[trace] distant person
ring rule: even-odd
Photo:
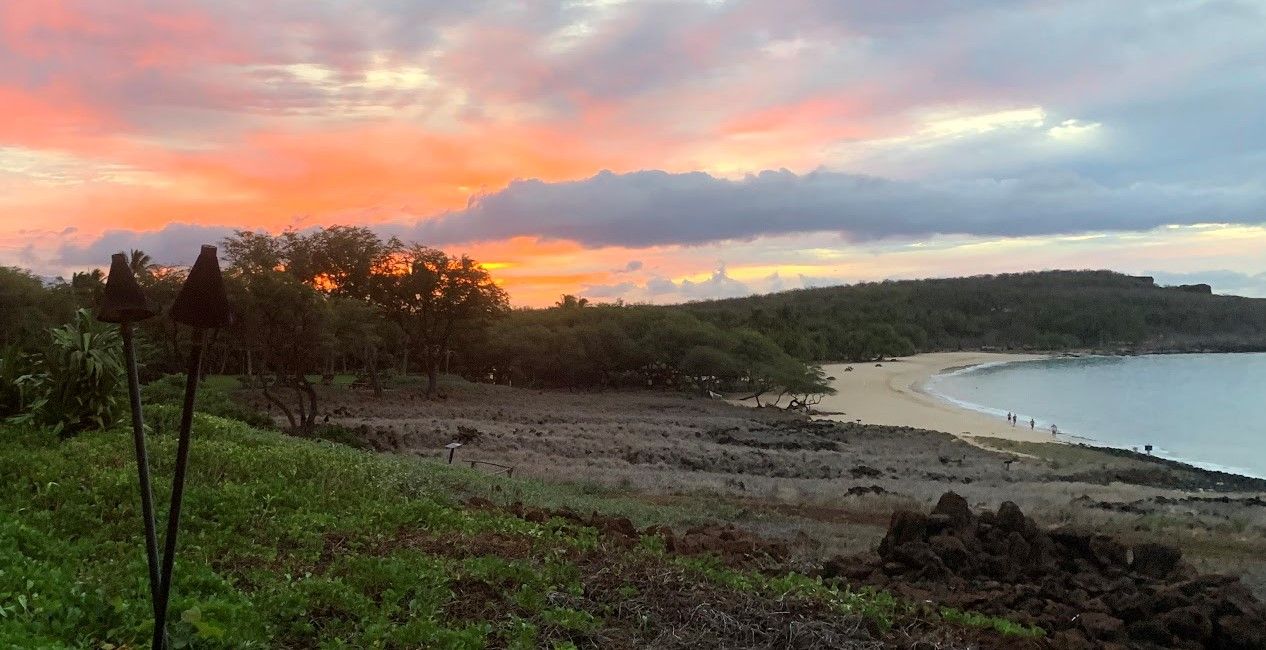
[[[1006,416],[1008,423],[1012,423],[1013,419],[1013,414],[1009,411]]]
[[[1030,418],[1030,426],[1031,430],[1034,429],[1035,429],[1035,420],[1032,418]]]
[[[1058,435],[1058,427],[1054,424],[1052,424],[1050,428],[1052,436],[1055,437]]]

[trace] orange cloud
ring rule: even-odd
[[[34,91],[12,86],[0,85],[0,105],[3,109],[3,117],[0,121],[0,145],[99,152],[110,148],[101,140],[109,130],[120,128],[118,121],[87,103],[66,85],[55,83]]]

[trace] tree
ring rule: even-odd
[[[385,241],[366,227],[333,226],[316,230],[307,234],[299,234],[292,231],[282,235],[285,269],[304,282],[327,294],[367,300],[372,297],[383,274],[389,270],[393,256],[403,245],[395,238]]]
[[[493,280],[486,270],[469,257],[452,258],[440,250],[414,244],[397,254],[391,270],[385,275],[378,301],[388,315],[397,322],[410,342],[410,349],[421,357],[423,366],[428,378],[426,394],[433,397],[438,387],[438,372],[450,350],[456,335],[484,329],[492,318],[508,310],[508,296]]]
[[[256,365],[252,370],[263,376],[256,384],[270,403],[278,407],[287,419],[292,433],[309,437],[313,433],[317,415],[317,394],[307,375],[320,373],[324,359],[333,345],[329,328],[329,308],[323,295],[284,271],[271,270],[246,273],[231,268],[231,299],[238,312],[238,319],[232,328],[238,339],[250,350]]]
[[[387,324],[376,307],[365,301],[348,297],[337,296],[329,299],[329,335],[331,343],[329,366],[333,367],[333,356],[351,357],[360,360],[375,396],[381,398],[383,391],[378,369],[378,351],[386,337],[384,330]],[[333,374],[332,370],[326,374]]]
[[[569,294],[563,294],[559,301],[555,302],[554,308],[565,309],[578,309],[583,308],[589,305],[589,299]]]
[[[738,377],[742,371],[741,364],[730,354],[713,346],[701,345],[690,348],[679,363],[682,373],[692,378],[699,390],[705,393],[720,390]]]
[[[266,233],[258,233],[239,229],[231,236],[224,239],[221,244],[222,251],[230,266],[245,274],[252,274],[283,269],[286,258],[283,240]]]
[[[152,258],[142,250],[136,249],[131,249],[129,256],[129,267],[136,278],[140,281],[148,277],[153,266]]]
[[[48,336],[47,332],[50,327],[69,320],[74,311],[74,299],[66,285],[56,289],[47,288],[41,279],[26,271],[15,267],[0,267],[0,348],[12,348],[20,352],[30,352],[42,347]]]
[[[146,381],[184,370],[187,354],[183,349],[176,325],[170,318],[150,318],[137,324],[136,328],[138,339],[136,347],[139,359],[142,380]],[[136,277],[145,293],[164,312],[172,303],[187,279],[187,269],[180,267],[167,267],[150,264],[146,275]],[[221,356],[221,365],[224,365],[224,358],[236,343],[229,337],[216,337],[209,351]],[[204,363],[207,368],[214,367],[210,355]]]
[[[286,271],[315,289],[331,297],[332,328],[339,353],[360,358],[375,397],[382,397],[382,388],[378,368],[381,346],[387,334],[381,324],[382,312],[373,300],[382,293],[381,288],[391,267],[392,255],[403,246],[395,237],[385,241],[367,227],[332,226],[304,234],[288,232],[282,236]]]
[[[820,366],[805,366],[798,372],[790,374],[782,379],[782,387],[784,392],[792,397],[787,410],[803,410],[807,411],[813,406],[821,402],[823,396],[836,394],[836,389],[829,383],[835,378],[826,376]]]
[[[89,272],[75,272],[72,276],[70,285],[73,293],[79,305],[84,308],[93,308],[99,301],[104,288],[105,280],[105,273],[98,267]]]

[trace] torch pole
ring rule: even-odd
[[[160,581],[159,574],[159,559],[156,532],[156,523],[140,394],[139,381],[134,347],[133,326],[130,321],[120,323],[126,369],[131,412],[134,444],[139,482],[149,580],[152,603],[156,614]]]
[[[162,556],[162,567],[159,586],[159,598],[156,607],[156,620],[152,650],[163,650],[165,631],[171,588],[178,529],[188,460],[193,411],[201,370],[201,363],[206,330],[196,327],[193,334],[179,432],[178,444],[164,548]]]

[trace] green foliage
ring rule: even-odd
[[[730,589],[760,593],[772,604],[789,595],[821,600],[842,613],[864,616],[882,630],[896,625],[912,609],[885,592],[855,591],[796,574],[777,576],[728,568],[712,557],[667,559],[657,536],[626,550],[600,545],[597,531],[555,519],[535,524],[502,512],[467,509],[456,502],[465,494],[499,495],[536,504],[620,511],[640,519],[674,517],[674,509],[654,507],[640,501],[581,495],[566,485],[506,479],[412,458],[365,453],[341,446],[256,431],[239,422],[197,413],[173,595],[172,636],[175,647],[222,648],[321,647],[522,647],[577,642],[602,629],[615,603],[587,602],[580,561],[594,553],[630,553],[620,562],[675,562],[694,575]],[[67,441],[36,430],[0,424],[0,481],[12,488],[0,493],[0,647],[138,647],[146,644],[150,611],[130,439],[119,431],[88,432]],[[171,435],[151,438],[155,493],[169,491],[175,441]],[[1009,622],[982,617],[993,629],[1012,634]]]
[[[74,299],[69,286],[63,283],[55,286],[46,286],[42,280],[29,272],[18,268],[0,266],[0,349],[29,353],[42,349],[47,339],[47,330],[51,327],[69,320],[74,312]]]
[[[439,372],[453,346],[474,347],[489,322],[505,313],[509,305],[508,295],[482,266],[467,256],[452,257],[439,250],[415,244],[393,251],[393,269],[384,274],[375,300],[385,314],[399,326],[414,353],[419,355],[428,378],[427,395],[436,393]]]
[[[471,376],[518,384],[588,388],[632,386],[689,389],[704,391],[740,391],[757,394],[787,387],[818,394],[832,391],[817,370],[789,355],[767,337],[751,329],[711,324],[686,311],[646,306],[609,305],[581,306],[580,301],[564,298],[557,307],[541,310],[517,310],[491,327],[487,343],[470,354],[465,361]]]
[[[314,435],[318,439],[348,446],[359,449],[372,449],[372,445],[367,442],[362,432],[339,424],[322,424],[315,429]]]
[[[1196,292],[1186,288],[1161,288],[1150,279],[1103,271],[1052,271],[963,278],[883,282],[797,290],[761,296],[693,303],[676,307],[711,323],[748,327],[759,331],[791,355],[809,361],[869,360],[921,351],[990,348],[1056,350],[1074,348],[1148,347],[1171,349],[1266,350],[1266,301]]]
[[[821,579],[794,573],[775,575],[743,572],[728,568],[713,556],[676,558],[676,562],[697,572],[706,579],[743,591],[764,593],[779,598],[791,595],[813,598],[826,602],[839,611],[862,616],[884,630],[890,629],[903,618],[920,616],[921,605],[898,600],[891,593],[867,588],[855,590],[846,585],[824,583]],[[1025,638],[1042,638],[1046,634],[1041,627],[1024,625],[1008,619],[950,608],[941,608],[930,615],[935,618],[958,625],[991,629],[1003,635]]]
[[[25,409],[28,401],[27,392],[28,381],[24,377],[31,371],[33,361],[29,356],[21,352],[17,346],[11,345],[0,350],[0,420],[19,414]]]
[[[355,374],[358,385],[380,391],[391,368],[402,374],[422,366],[430,392],[437,390],[440,372],[459,374],[471,380],[572,388],[644,386],[776,396],[798,406],[810,404],[830,388],[812,365],[823,361],[868,360],[932,350],[1013,349],[1266,350],[1266,300],[1211,295],[1193,287],[1161,288],[1150,279],[1102,271],[1058,271],[947,279],[867,283],[670,306],[595,305],[576,295],[563,295],[552,308],[507,312],[508,297],[483,267],[467,257],[379,236],[362,227],[337,226],[305,232],[265,233],[239,232],[223,242],[231,298],[239,324],[215,337],[207,348],[204,366],[218,373],[252,377],[271,374],[276,406],[289,411],[293,429],[308,436],[313,432],[316,395],[306,385],[335,374]],[[90,271],[49,285],[20,268],[0,268],[0,344],[28,354],[41,348],[48,327],[68,320],[76,304],[89,305],[102,288],[103,273]],[[165,318],[138,323],[136,344],[143,380],[184,369],[188,342]],[[131,252],[140,284],[160,307],[171,303],[186,275],[181,270],[153,266],[142,251]],[[15,403],[15,391],[7,390],[0,405]]]
[[[195,403],[195,411],[206,414],[239,421],[261,429],[273,429],[275,425],[271,417],[249,406],[233,395],[231,388],[226,388],[223,382],[204,381],[199,385]],[[145,408],[168,406],[178,408],[182,405],[185,387],[185,376],[173,374],[165,376],[142,386],[142,398]]]
[[[467,473],[405,459],[386,458],[341,447],[264,434],[228,420],[196,414],[194,461],[191,465],[173,599],[173,641],[205,648],[326,647],[483,647],[488,628],[442,617],[454,580],[496,575],[522,582],[525,603],[543,603],[526,614],[543,617],[551,592],[578,590],[577,574],[565,566],[481,555],[467,560],[420,552],[393,540],[402,528],[433,536],[449,535],[458,549],[480,534],[528,536],[551,548],[567,549],[571,537],[556,527],[535,525],[516,518],[462,509],[450,502],[449,485]],[[116,432],[88,433],[63,443],[28,430],[0,427],[0,479],[15,488],[0,496],[0,647],[100,647],[104,644],[139,646],[146,644],[149,606],[129,438]],[[175,442],[170,435],[151,439],[156,493],[167,492]],[[338,540],[339,553],[323,561],[331,540]]]
[[[968,627],[991,629],[1006,636],[1035,639],[1045,637],[1045,630],[1036,626],[1028,626],[1008,619],[971,612],[965,612],[952,608],[941,608],[939,612],[942,619],[949,622]]]
[[[743,572],[727,567],[714,556],[678,557],[675,562],[696,572],[704,578],[741,591],[767,594],[779,599],[791,595],[822,600],[841,613],[859,615],[871,621],[882,630],[889,630],[900,618],[913,614],[916,610],[911,604],[897,599],[890,593],[866,588],[855,590],[846,585],[826,584],[821,579],[794,573],[775,575]]]
[[[51,343],[31,374],[19,380],[20,387],[29,397],[25,412],[19,418],[24,421],[50,427],[65,434],[72,434],[92,428],[102,429],[111,426],[124,406],[124,369],[122,359],[122,341],[115,326],[96,322],[87,309],[76,312],[73,321],[51,331]]]

